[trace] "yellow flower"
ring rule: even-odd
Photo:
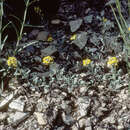
[[[130,27],[128,27],[128,31],[130,32]]]
[[[103,17],[103,21],[104,23],[107,22],[107,18]]]
[[[118,59],[115,57],[110,57],[107,62],[107,66],[110,67],[119,65],[118,64]]]
[[[34,10],[38,15],[43,16],[44,16],[44,12],[43,14],[42,11],[40,7],[36,6],[35,5]]]
[[[76,39],[77,35],[75,34],[73,34],[70,38],[71,41]]]
[[[40,7],[36,6],[35,5],[34,10],[37,14],[41,14],[42,10],[41,11]]]
[[[49,42],[53,41],[53,39],[50,35],[47,40]]]
[[[86,66],[90,64],[91,62],[91,60],[87,58],[88,59],[84,59],[83,62],[83,66]]]
[[[9,67],[17,67],[17,61],[16,57],[8,57],[7,64]]]
[[[49,56],[47,56],[43,58],[42,61],[45,65],[49,65],[49,64],[53,63],[53,57]]]

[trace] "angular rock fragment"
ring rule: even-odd
[[[57,51],[56,47],[53,45],[51,45],[46,48],[42,50],[41,51],[41,55],[44,56],[49,56],[53,54]]]
[[[70,21],[69,23],[71,31],[72,32],[73,32],[77,31],[80,27],[83,21],[82,19],[76,19],[78,20]]]
[[[79,34],[77,34],[77,38],[73,41],[71,42],[74,44],[80,48],[78,49],[83,49],[85,46],[87,42],[87,33],[86,32],[82,32]]]
[[[4,99],[0,102],[0,110],[1,110],[7,107],[9,103],[10,103],[14,96],[13,92],[12,94],[11,94]]]

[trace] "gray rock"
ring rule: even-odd
[[[1,110],[7,107],[9,103],[10,103],[14,96],[13,92],[12,94],[11,94],[4,99],[0,102],[0,110]]]
[[[107,129],[99,127],[98,126],[97,130],[107,130]]]
[[[61,22],[61,20],[59,19],[53,19],[51,22],[51,24],[56,25],[60,24]]]
[[[11,113],[13,114],[10,114],[8,119],[7,119],[9,124],[13,124],[11,125],[16,126],[21,122],[25,120],[25,119],[29,117],[29,113],[17,112],[15,114]]]
[[[76,19],[78,20],[70,21],[69,23],[71,31],[72,32],[73,32],[77,31],[80,27],[83,21],[82,19]]]
[[[78,98],[78,100],[76,100],[76,106],[78,106],[77,114],[76,112],[75,115],[77,118],[77,120],[86,115],[87,113],[87,111],[90,106],[90,102],[91,100],[87,97],[86,96]]]
[[[92,129],[91,125],[90,127],[86,127],[85,130],[92,130]]]
[[[74,125],[70,128],[73,130],[79,130],[77,126],[75,125]]]
[[[118,130],[122,130],[125,129],[123,125],[124,124],[121,124],[117,126]]]
[[[50,71],[51,75],[55,75],[59,70],[59,65],[55,63],[54,63],[50,65]]]
[[[91,23],[93,18],[93,15],[89,15],[84,17],[84,22],[87,23]]]
[[[4,112],[3,112],[1,113],[0,114],[0,122],[6,120],[8,116],[8,114]]]
[[[91,127],[91,123],[90,118],[87,119],[83,118],[79,120],[79,126],[82,127]]]
[[[64,130],[65,127],[63,125],[62,127],[58,127],[57,130]]]
[[[49,56],[56,52],[57,50],[55,46],[53,45],[51,45],[46,48],[42,50],[41,49],[41,54],[44,58],[44,56]]]
[[[37,120],[39,125],[46,125],[47,123],[47,119],[46,118],[42,118],[44,117],[42,113],[36,112],[34,114]]]
[[[66,115],[63,111],[62,116],[63,122],[67,125],[71,125],[74,121],[74,120],[70,115]]]
[[[42,31],[38,33],[36,40],[44,41],[48,41],[47,40],[49,34],[50,33],[46,31]]]
[[[23,112],[24,110],[25,103],[20,100],[20,98],[19,98],[15,100],[14,100],[9,104],[9,108],[14,110]]]
[[[114,124],[116,121],[114,117],[112,116],[106,118],[102,121],[104,122]]]
[[[71,42],[74,44],[80,48],[78,49],[83,49],[85,47],[87,40],[87,33],[86,32],[82,32],[79,34],[77,34],[77,36],[75,40]]]

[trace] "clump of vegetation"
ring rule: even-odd
[[[110,5],[114,15],[120,31],[121,36],[124,42],[124,46],[125,60],[127,64],[127,70],[130,77],[130,65],[129,61],[130,53],[130,34],[129,27],[130,29],[129,24],[125,19],[122,14],[121,5],[119,0],[116,0],[116,8],[118,12],[119,18],[118,17],[115,11],[115,10],[111,4]],[[128,0],[128,12],[130,17],[130,5],[129,7],[130,3],[130,0]],[[129,92],[130,90],[130,81],[129,83]],[[129,18],[128,19],[129,21]]]

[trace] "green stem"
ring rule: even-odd
[[[0,47],[2,44],[2,23],[3,11],[3,0],[0,0]],[[1,50],[0,49],[0,51],[1,51]]]
[[[21,27],[20,32],[16,45],[15,54],[16,54],[20,41],[22,38],[23,31],[26,19],[28,7],[29,5],[29,1],[31,0],[27,0],[25,9],[24,14],[23,21]]]

